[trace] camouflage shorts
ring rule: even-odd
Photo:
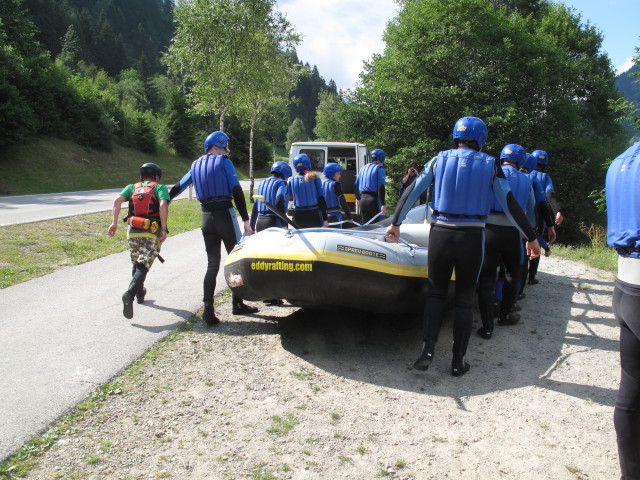
[[[145,237],[128,238],[128,242],[130,250],[131,260],[133,264],[140,263],[149,269],[150,269],[155,259],[159,255],[160,245],[156,239]]]

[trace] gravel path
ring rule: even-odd
[[[420,349],[420,318],[375,318],[359,313],[313,312],[288,306],[262,307],[256,316],[234,317],[228,300],[217,308],[224,323],[211,329],[199,323],[156,348],[120,378],[115,393],[62,436],[26,478],[33,479],[374,479],[612,479],[619,476],[612,412],[619,377],[618,330],[611,311],[612,275],[577,263],[551,257],[542,259],[538,285],[527,287],[520,324],[510,327],[497,327],[493,340],[487,341],[473,334],[467,358],[472,367],[467,375],[456,379],[450,375],[451,318],[444,324],[433,365],[426,373],[409,368]]]

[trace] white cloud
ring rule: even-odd
[[[374,53],[382,53],[384,46],[382,38],[388,20],[397,14],[397,6],[393,0],[325,0],[321,2],[314,0],[279,0],[277,9],[283,12],[294,28],[302,37],[302,42],[297,48],[298,57],[311,65],[316,65],[321,76],[327,81],[333,78],[339,89],[350,89],[354,87],[363,68],[363,61],[370,59]]]
[[[633,57],[627,57],[624,63],[616,67],[616,72],[618,75],[627,71],[634,65]]]

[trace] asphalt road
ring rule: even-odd
[[[61,269],[51,274],[0,290],[0,462],[8,458],[35,435],[44,432],[59,418],[67,414],[101,384],[109,381],[202,307],[202,282],[206,267],[206,256],[200,229],[167,238],[162,250],[166,263],[155,262],[146,280],[147,300],[144,305],[134,304],[134,319],[128,320],[123,317],[121,297],[130,282],[131,266],[128,252],[122,252],[80,265]],[[103,192],[104,200],[91,199],[88,204],[86,192],[32,197],[47,198],[49,203],[63,207],[49,213],[49,218],[110,209],[117,190]],[[42,203],[22,197],[6,197],[1,200],[13,199],[12,207],[22,220],[35,221],[42,212],[27,212],[35,204],[41,207]],[[221,269],[217,282],[216,293],[227,287]]]
[[[122,189],[101,190],[18,196],[0,197],[0,226],[33,222],[82,214],[111,210],[115,198]],[[189,188],[176,198],[181,199],[190,198],[191,193]],[[250,180],[240,180],[241,185],[244,190],[249,190]],[[261,179],[254,180],[256,189]]]

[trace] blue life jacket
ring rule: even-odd
[[[440,152],[436,158],[434,175],[433,208],[433,216],[437,219],[452,221],[468,221],[472,222],[485,221],[489,212],[494,197],[492,189],[492,185],[495,174],[495,159],[487,154],[468,149],[454,149]]]
[[[334,187],[336,181],[329,179],[325,179],[322,184],[324,196],[326,201],[327,211],[335,210],[340,211],[340,205]]]
[[[278,190],[287,183],[282,179],[272,176],[259,183],[257,194],[264,196],[264,201],[275,207]],[[270,216],[276,216],[270,209],[266,207],[262,201],[256,199],[256,207],[259,214]]]
[[[384,170],[382,165],[372,163],[367,164],[359,171],[358,176],[359,193],[366,192],[371,192],[378,193],[379,183],[378,177],[380,168]]]
[[[544,188],[536,176],[529,174],[532,181],[532,186],[534,191],[534,195],[536,204],[543,201],[546,201],[546,197],[545,195]]]
[[[552,184],[550,176],[545,172],[534,170],[529,174],[538,179],[538,180],[542,186],[545,193],[549,190],[555,191]]]
[[[530,193],[532,186],[532,178],[528,175],[519,171],[514,167],[510,165],[504,165],[502,169],[509,183],[510,188],[516,200],[524,211],[527,207]],[[495,195],[491,212],[501,213],[505,212]]]
[[[319,207],[318,202],[318,197],[322,196],[322,185],[320,179],[318,178],[310,182],[305,181],[304,175],[297,175],[289,180],[288,188],[293,200],[295,207],[299,210],[311,210]]]
[[[625,257],[640,258],[640,142],[637,142],[614,160],[607,171],[605,187],[607,208],[607,244],[617,249],[618,253]]]
[[[225,155],[219,155],[207,154],[194,161],[191,167],[191,173],[194,187],[197,199],[202,203],[208,203],[216,201],[228,201],[232,199],[232,191],[227,179],[226,173],[224,169]]]

